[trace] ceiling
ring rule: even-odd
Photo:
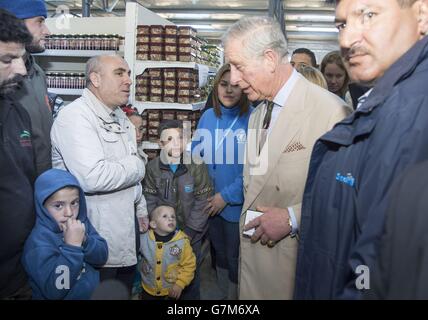
[[[261,15],[268,15],[269,5],[269,0],[230,0],[226,1],[214,0],[137,0],[136,2],[178,25],[192,25],[197,29],[199,35],[213,42],[218,42],[225,30],[234,22],[244,16]],[[283,0],[286,33],[289,44],[291,50],[297,47],[305,46],[315,51],[318,57],[323,52],[337,49],[337,32],[334,26],[334,5],[331,0]],[[125,12],[126,0],[92,0],[91,11],[91,16],[123,16]],[[72,15],[82,16],[82,0],[45,0],[51,17],[61,13],[61,9],[66,8]]]

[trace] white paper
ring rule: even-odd
[[[255,211],[251,210],[247,210],[246,212],[245,225],[249,223],[252,220],[263,214],[263,212]],[[255,228],[253,228],[243,232],[243,235],[250,237],[254,234],[255,230]]]
[[[209,67],[204,65],[200,65],[199,63],[198,67],[199,75],[199,86],[200,88],[204,87],[207,83],[208,76],[209,72]]]

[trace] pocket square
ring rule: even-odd
[[[282,152],[285,153],[289,153],[298,151],[306,149],[300,142],[294,142],[292,143],[286,147],[286,149]]]

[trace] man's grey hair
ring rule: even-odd
[[[85,77],[86,83],[86,87],[89,87],[90,83],[91,85],[90,75],[91,73],[96,72],[100,72],[102,68],[102,61],[101,61],[103,56],[99,55],[101,56],[95,56],[89,59],[86,64]]]
[[[287,42],[278,22],[272,18],[265,16],[258,16],[254,17],[246,17],[239,20],[230,27],[222,39],[223,45],[226,46],[230,40],[242,40],[242,45],[245,51],[247,57],[251,57],[252,58],[257,57],[259,58],[263,56],[265,50],[270,49],[278,53],[281,57],[285,57],[288,53],[288,49]]]

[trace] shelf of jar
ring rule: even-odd
[[[150,68],[179,68],[198,69],[202,66],[208,67],[208,72],[213,73],[217,73],[217,69],[218,68],[194,62],[167,61],[163,61],[143,60],[136,60],[135,65],[135,73],[138,75],[143,73],[145,69]]]
[[[67,95],[76,96],[80,96],[83,94],[83,90],[85,89],[74,89],[56,88],[48,88],[48,92],[49,92],[60,95]]]
[[[149,102],[135,101],[133,105],[141,112],[144,110],[149,109],[168,109],[181,110],[194,111],[201,110],[205,107],[206,101],[197,102],[192,104],[169,103],[163,102]]]
[[[149,141],[143,141],[142,144],[142,148],[145,150],[150,149],[154,150],[155,149],[160,149],[160,147],[158,143]]]
[[[107,50],[62,50],[48,49],[44,51],[45,52],[34,54],[37,56],[48,56],[69,57],[91,57],[101,55],[113,55],[115,54],[123,56],[123,52],[121,51]]]

